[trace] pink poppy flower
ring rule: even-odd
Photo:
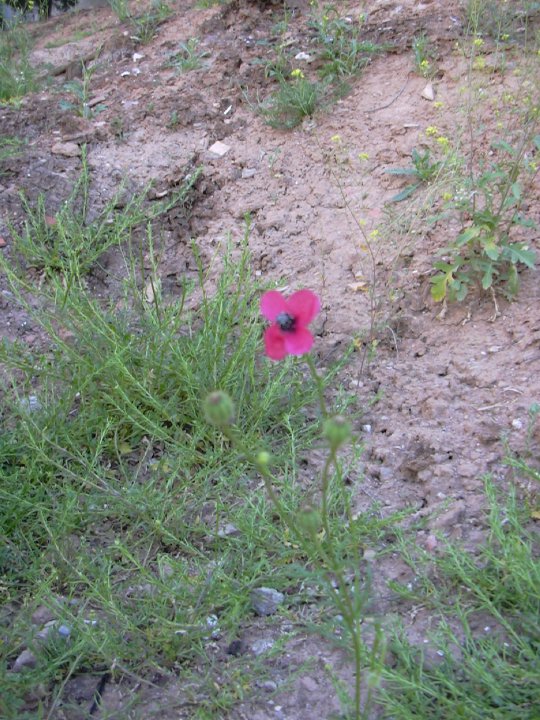
[[[320,310],[320,300],[312,291],[305,289],[296,292],[287,299],[277,291],[268,291],[262,296],[260,306],[262,315],[273,324],[265,330],[264,337],[266,355],[274,360],[281,360],[287,355],[302,355],[309,352],[313,344],[313,337],[307,326],[314,318]]]

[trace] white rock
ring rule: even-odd
[[[429,82],[425,87],[421,93],[421,97],[429,101],[433,101],[435,98],[435,91],[431,82]]]
[[[209,151],[219,157],[223,156],[230,150],[230,146],[220,141],[216,141],[213,145],[209,147]]]

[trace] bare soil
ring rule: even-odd
[[[87,66],[93,69],[90,99],[106,108],[89,120],[59,108],[65,74],[52,74],[48,89],[24,99],[19,108],[0,108],[1,132],[29,140],[23,156],[4,164],[0,184],[0,235],[11,252],[7,219],[21,219],[20,190],[32,199],[44,192],[49,214],[54,215],[81,170],[81,157],[65,157],[57,143],[86,144],[93,181],[92,206],[101,208],[125,178],[129,193],[152,182],[154,198],[171,192],[194,166],[205,167],[188,219],[170,212],[162,224],[160,272],[170,292],[178,292],[183,276],[196,272],[189,242],[195,236],[207,263],[219,266],[220,248],[227,239],[240,243],[247,211],[253,220],[249,244],[255,273],[293,289],[309,287],[323,297],[323,315],[317,326],[316,352],[323,367],[340,355],[355,336],[359,345],[346,369],[344,383],[366,409],[362,424],[365,452],[350,481],[358,487],[357,510],[379,501],[383,514],[409,506],[428,519],[425,531],[418,532],[418,544],[429,548],[436,531],[474,546],[483,539],[486,523],[482,476],[488,472],[502,485],[510,480],[504,441],[515,451],[525,446],[529,407],[540,398],[540,289],[535,271],[521,272],[521,291],[513,303],[497,295],[498,317],[490,294],[475,296],[442,312],[429,293],[435,251],[452,240],[460,229],[440,223],[431,227],[414,217],[406,234],[384,232],[385,222],[406,210],[389,199],[403,187],[403,181],[385,170],[410,165],[411,150],[426,144],[425,127],[435,126],[452,139],[464,133],[463,92],[468,69],[454,46],[464,32],[464,11],[456,0],[375,0],[367,4],[366,38],[391,44],[391,51],[376,57],[352,84],[351,93],[290,132],[270,128],[250,104],[273,89],[260,61],[266,58],[281,4],[235,0],[229,4],[201,10],[189,1],[172,3],[174,11],[149,44],[139,46],[109,8],[64,15],[37,26],[33,63],[77,73],[77,60],[102,50]],[[277,693],[258,689],[229,716],[233,718],[305,720],[326,717],[340,708],[325,667],[330,664],[347,682],[352,673],[338,653],[309,635],[291,643],[281,658],[268,660],[268,677],[277,684]],[[197,699],[171,678],[151,688],[126,680],[105,686],[101,706],[92,717],[192,718]],[[412,37],[424,31],[437,53],[438,74],[434,82],[437,104],[421,98],[426,80],[413,71]],[[0,296],[0,329],[4,337],[39,343],[38,332],[5,291]],[[289,3],[292,15],[286,38],[299,51],[310,52],[309,3],[299,0]],[[200,37],[199,49],[208,53],[201,68],[181,75],[168,65],[171,54],[190,37]],[[376,571],[380,610],[391,609],[383,589],[385,579],[408,581],[412,573],[397,556],[388,556]],[[72,680],[66,691],[81,699],[81,715],[59,713],[54,717],[84,717],[95,686],[85,677]],[[246,621],[244,643],[281,635],[279,622]],[[119,259],[109,252],[106,273],[94,282],[99,293],[115,296]],[[520,80],[496,71],[485,79],[492,99]],[[405,620],[411,637],[421,642],[430,619],[420,613]],[[368,248],[347,206],[363,221],[366,233],[381,229]],[[476,110],[484,126],[496,128],[492,104]],[[366,10],[365,3],[349,2],[347,11],[351,18]],[[216,642],[216,662],[223,662],[226,683],[228,655]],[[230,148],[221,158],[209,150],[219,140]],[[530,200],[529,216],[539,218],[539,195]],[[134,692],[141,703],[133,715],[126,709]],[[78,31],[92,29],[92,35],[79,41],[68,40]],[[368,358],[365,347],[376,339],[376,352]],[[532,231],[528,242],[539,247],[540,238]],[[528,439],[537,449],[540,436]]]

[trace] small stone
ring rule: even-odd
[[[223,156],[230,150],[230,146],[220,141],[218,141],[209,147],[209,152],[210,152],[219,157]]]
[[[274,614],[279,606],[284,600],[284,595],[280,592],[271,588],[261,587],[252,591],[250,597],[252,606],[256,614],[260,616],[265,616]]]
[[[312,56],[307,53],[303,51],[301,51],[295,55],[295,59],[300,61],[311,62],[312,62]]]
[[[232,537],[240,535],[240,531],[238,529],[235,525],[231,523],[227,523],[222,527],[219,528],[217,533],[219,537]]]
[[[256,169],[252,168],[244,168],[242,171],[241,175],[242,179],[248,179],[256,175]]]
[[[31,617],[31,622],[35,625],[42,626],[51,621],[54,620],[55,616],[54,612],[49,608],[43,605],[37,608],[34,612]]]
[[[370,424],[366,424],[362,426],[362,429],[364,433],[370,434],[372,431],[372,425]]]
[[[0,248],[5,247],[7,244],[6,238],[0,237]]]
[[[523,427],[523,422],[518,418],[512,420],[512,427],[517,430],[521,430]]]
[[[68,142],[62,143],[58,142],[53,145],[51,151],[53,154],[68,157],[77,157],[81,155],[81,150],[79,146],[74,142]]]
[[[136,52],[135,52],[132,57],[133,62],[137,62],[145,57],[143,54]]]
[[[261,683],[260,686],[265,692],[271,693],[276,691],[277,689],[277,684],[273,681],[269,680]]]
[[[21,672],[26,668],[30,669],[36,667],[37,661],[36,656],[28,649],[24,649],[20,654],[15,661],[12,668],[12,672],[17,673]]]
[[[466,508],[464,500],[457,500],[451,507],[432,521],[432,527],[435,529],[446,530],[451,529],[463,521],[466,513]]]
[[[26,410],[29,412],[35,412],[41,409],[41,404],[38,399],[36,395],[31,395],[26,398],[22,398],[20,401],[20,405],[22,409]]]
[[[252,652],[257,656],[262,655],[273,647],[274,641],[270,639],[259,639],[254,642],[251,647]]]
[[[435,98],[435,91],[431,82],[429,82],[425,87],[422,92],[421,95],[422,98],[429,101],[433,101]]]
[[[302,678],[300,682],[300,683],[304,688],[310,692],[315,692],[318,688],[318,683],[312,678],[307,676],[303,678]]]

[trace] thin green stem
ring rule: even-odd
[[[321,416],[325,419],[328,415],[326,403],[324,396],[324,382],[322,377],[318,373],[312,357],[309,353],[305,358],[312,377],[315,383],[317,390]]]

